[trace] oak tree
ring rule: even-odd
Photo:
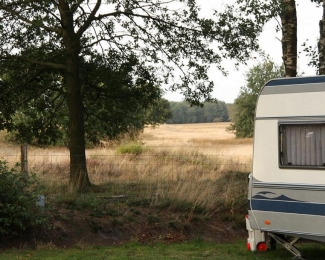
[[[201,17],[195,0],[180,1],[160,0],[28,0],[1,0],[0,5],[0,74],[2,78],[0,96],[1,105],[0,126],[10,131],[14,129],[13,120],[20,108],[26,108],[27,112],[39,119],[33,127],[34,136],[45,131],[50,137],[59,115],[67,121],[68,143],[70,154],[70,180],[69,187],[73,190],[83,190],[91,185],[87,171],[85,151],[85,137],[86,129],[92,126],[92,120],[99,121],[106,119],[109,125],[118,125],[111,130],[128,128],[128,117],[120,107],[120,102],[131,110],[150,107],[159,96],[158,86],[167,85],[171,91],[180,89],[185,99],[195,105],[211,98],[210,94],[214,85],[209,79],[207,73],[210,64],[214,64],[222,71],[220,63],[223,58],[233,58],[243,61],[257,48],[256,39],[251,34],[255,25],[242,19],[236,25],[229,27],[224,25],[222,19],[212,20]],[[36,112],[40,110],[46,111],[45,118]]]

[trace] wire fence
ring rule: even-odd
[[[144,181],[169,180],[173,181],[194,180],[215,180],[222,172],[231,171],[250,172],[252,159],[250,155],[207,154],[200,152],[200,147],[146,147],[142,151],[134,152],[119,153],[114,149],[90,149],[86,151],[87,166],[89,177],[92,183],[97,184],[113,181],[127,182]],[[24,154],[22,147],[18,146],[0,146],[0,160],[5,161],[10,168],[17,164],[21,164],[22,170],[26,169],[30,172],[36,173],[41,179],[48,182],[67,183],[69,179],[69,150],[66,148],[53,148],[45,149],[29,147]]]

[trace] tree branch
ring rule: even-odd
[[[87,19],[84,23],[79,29],[77,32],[77,36],[80,38],[82,35],[89,27],[94,20],[95,18],[95,16],[101,5],[101,0],[97,0],[97,2],[94,8],[91,12]]]
[[[52,62],[47,62],[34,60],[30,59],[21,56],[17,56],[11,55],[13,56],[0,56],[0,60],[7,60],[14,59],[30,63],[31,64],[35,64],[40,65],[46,67],[62,70],[65,70],[66,68],[66,66],[65,65]]]
[[[61,34],[61,30],[58,29],[53,27],[45,26],[42,21],[38,20],[31,20],[23,16],[18,12],[10,8],[11,5],[8,6],[0,5],[0,9],[1,9],[10,14],[17,17],[20,20],[26,23],[34,26],[39,27],[47,31],[54,32],[58,34]],[[31,0],[29,1],[25,1],[28,2],[36,2]],[[19,2],[15,3],[19,6]],[[56,16],[55,18],[57,18]]]

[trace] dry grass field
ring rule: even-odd
[[[169,150],[172,153],[176,153],[183,150],[201,153],[212,158],[218,158],[218,164],[222,165],[222,168],[228,169],[231,164],[234,165],[234,170],[250,171],[253,151],[253,139],[236,139],[233,133],[227,132],[226,129],[229,125],[229,122],[222,122],[220,123],[185,124],[162,125],[153,129],[149,127],[145,129],[142,138],[143,142],[146,146],[151,147]]]
[[[203,124],[184,124],[162,125],[155,128],[147,127],[141,135],[139,141],[121,144],[117,146],[89,149],[86,152],[88,160],[89,175],[93,183],[98,184],[109,181],[121,181],[150,180],[160,178],[167,180],[186,179],[195,173],[197,179],[214,179],[224,170],[235,170],[249,172],[251,167],[252,153],[252,139],[235,139],[234,135],[226,131],[227,123],[205,123]],[[33,147],[28,147],[28,156],[29,170],[37,173],[49,182],[67,183],[69,174],[69,153],[67,148],[53,147],[44,149]],[[20,160],[20,146],[1,142],[0,159],[8,161],[12,165]],[[130,146],[131,152],[119,153],[119,147]],[[134,152],[135,148],[141,152]]]
[[[235,157],[233,156],[252,158],[252,139],[235,139],[235,135],[225,130],[231,124],[228,122],[220,122],[218,123],[186,124],[167,124],[159,126],[155,128],[146,128],[142,136],[144,142],[147,146],[175,148],[193,148],[205,154],[228,156]]]

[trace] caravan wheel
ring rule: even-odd
[[[259,244],[258,242],[257,249],[258,251],[263,252],[267,250],[267,244],[264,242],[260,242]]]

